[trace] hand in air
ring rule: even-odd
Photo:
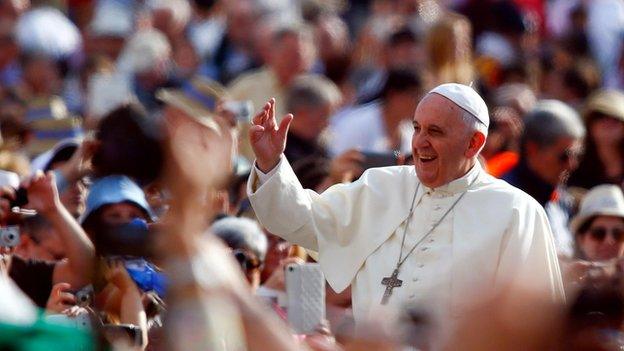
[[[281,154],[284,152],[286,143],[286,136],[293,117],[292,113],[284,116],[282,122],[277,126],[275,115],[275,99],[271,98],[265,105],[262,111],[253,118],[252,125],[249,132],[250,141],[256,158],[256,162],[259,169],[264,172],[268,172],[278,164]]]

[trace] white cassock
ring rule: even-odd
[[[401,248],[401,242],[414,193],[418,187],[413,216],[409,223],[403,251],[404,256],[431,228],[467,189],[465,195],[434,230],[405,261],[398,276],[404,284],[394,290],[388,304],[397,306],[406,303],[424,307],[443,323],[462,316],[472,304],[484,298],[484,291],[496,290],[517,283],[535,290],[556,301],[563,301],[563,290],[558,262],[548,221],[543,209],[532,197],[503,181],[488,175],[478,163],[463,177],[435,190],[419,184],[413,165],[369,169],[355,183],[335,185],[321,194],[303,189],[283,155],[279,165],[267,175],[251,172],[248,187],[249,198],[259,220],[269,231],[289,241],[319,253],[319,261],[327,280],[334,290],[339,292],[351,285],[354,316],[357,322],[372,316],[379,305],[385,290],[382,279],[391,275],[396,266]]]

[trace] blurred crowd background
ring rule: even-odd
[[[447,349],[502,350],[618,350],[624,347],[624,289],[621,284],[624,248],[624,1],[616,0],[0,0],[0,182],[3,192],[1,243],[6,280],[0,289],[0,349],[98,349],[103,344],[142,349],[388,349],[426,349],[431,337],[427,317],[406,305],[400,331],[378,328],[373,320],[362,338],[355,335],[348,290],[338,294],[326,288],[327,320],[315,333],[305,336],[289,330],[282,300],[285,293],[284,266],[314,261],[314,255],[269,233],[257,223],[246,195],[247,178],[254,162],[247,135],[251,119],[271,97],[277,100],[277,118],[294,113],[285,153],[303,186],[321,192],[334,184],[355,181],[367,168],[410,163],[413,113],[422,95],[445,81],[472,85],[487,101],[491,122],[488,139],[480,160],[485,169],[533,196],[546,209],[556,243],[568,297],[567,306],[546,306],[538,296],[502,297],[487,312],[477,314]],[[232,279],[225,298],[208,298],[185,285],[202,286],[202,275]],[[127,241],[129,233],[158,232],[174,232],[157,249],[150,237]],[[205,254],[207,271],[198,272],[192,257]],[[199,245],[179,232],[195,232],[207,241]],[[541,307],[542,314],[523,313],[525,304]],[[198,202],[196,189],[212,190]],[[199,124],[189,127],[178,116],[188,117]],[[196,134],[203,128],[218,132],[212,136]],[[20,203],[20,188],[28,189],[27,199]],[[261,305],[249,302],[251,295],[260,296]],[[210,235],[202,232],[211,223]]]

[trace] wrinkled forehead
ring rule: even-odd
[[[413,120],[416,123],[455,124],[460,121],[463,111],[465,111],[449,99],[441,95],[434,93],[428,93],[419,103],[416,109]]]

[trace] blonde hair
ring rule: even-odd
[[[429,68],[432,75],[431,85],[436,86],[443,83],[453,82],[469,85],[472,81],[474,77],[474,70],[472,60],[472,41],[471,36],[472,28],[468,19],[462,15],[451,13],[445,16],[434,24],[428,31],[426,39],[426,50]]]

